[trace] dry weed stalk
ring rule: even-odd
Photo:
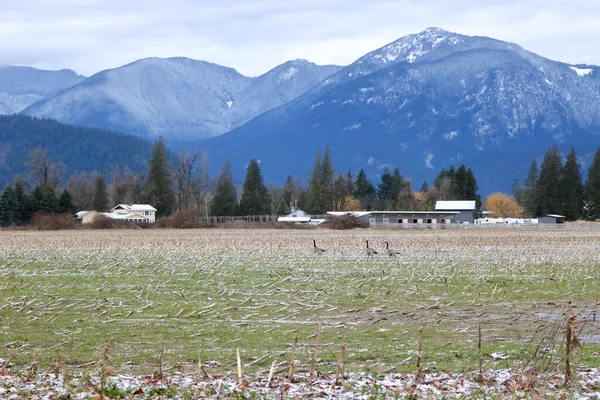
[[[322,328],[322,324],[320,321],[318,328],[316,336],[315,345],[312,358],[309,376],[308,385],[312,385],[313,377],[315,369],[320,341],[320,337]]]
[[[295,335],[292,347],[290,364],[289,365],[287,381],[288,383],[292,383],[293,381],[293,375],[295,367],[295,357],[296,349],[298,341],[298,336],[299,330],[297,329],[296,328]]]

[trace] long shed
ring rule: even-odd
[[[475,218],[476,200],[464,200],[456,201],[436,201],[435,211],[446,212],[457,212],[457,214],[454,218],[454,223],[471,223],[471,224],[475,222]]]

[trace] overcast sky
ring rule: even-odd
[[[209,61],[235,68],[245,75],[256,76],[290,59],[304,58],[319,64],[348,64],[364,54],[408,34],[419,32],[432,25],[463,34],[488,36],[516,43],[531,51],[552,59],[572,63],[600,64],[600,1],[594,0],[293,0],[55,0],[0,0],[0,65],[25,65],[47,69],[71,68],[85,75],[126,64],[141,58],[180,56]]]

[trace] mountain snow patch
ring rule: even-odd
[[[312,111],[315,108],[320,106],[324,104],[324,102],[322,101],[317,103],[316,103],[310,106],[308,110],[308,111]]]
[[[357,123],[350,126],[343,128],[342,131],[351,130],[355,130],[360,129],[361,125],[361,123]]]
[[[449,132],[443,135],[445,139],[450,140],[457,136],[458,136],[459,132],[457,131],[451,131],[453,132]]]
[[[233,101],[227,101],[226,103],[228,108],[232,108],[231,107],[233,103]]]
[[[568,67],[575,72],[576,72],[578,76],[582,77],[587,75],[591,73],[594,70],[587,68],[583,69],[572,66]]]
[[[290,67],[288,70],[280,75],[280,79],[284,80],[288,80],[295,76],[298,71],[298,69],[294,67]]]
[[[427,153],[424,160],[425,164],[426,167],[433,170],[434,168],[431,162],[433,160],[434,156],[434,154],[432,153]]]

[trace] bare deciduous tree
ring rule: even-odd
[[[55,189],[58,185],[60,181],[60,173],[66,169],[66,166],[62,163],[52,163],[48,158],[46,149],[39,147],[37,147],[29,151],[28,156],[28,161],[27,163],[30,168],[30,173],[32,178],[40,188],[50,186]]]

